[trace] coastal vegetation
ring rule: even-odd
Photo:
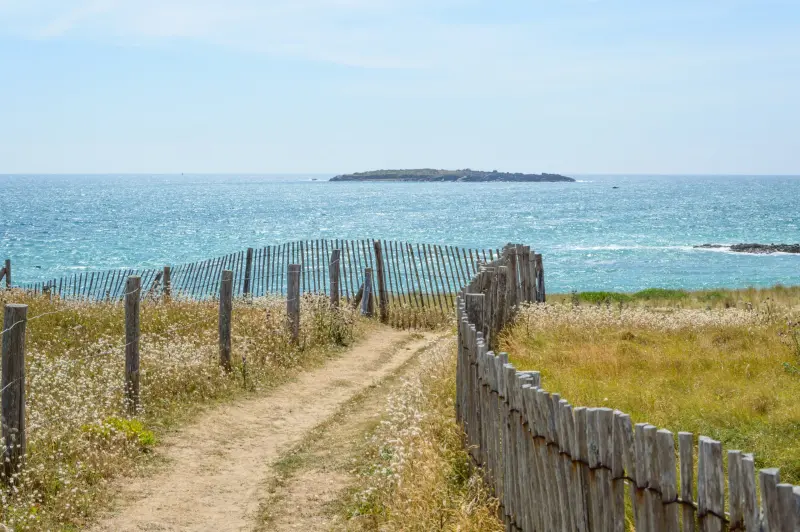
[[[588,292],[550,295],[548,304],[525,306],[501,337],[502,346],[518,368],[542,371],[544,387],[579,405],[611,407],[630,413],[636,422],[647,421],[676,432],[689,431],[721,440],[726,448],[755,452],[757,467],[780,467],[783,482],[800,482],[800,409],[795,398],[800,394],[800,287],[777,286],[765,289],[691,291],[653,288],[634,293]],[[426,358],[422,370],[388,401],[384,419],[367,440],[368,448],[359,462],[360,481],[345,509],[351,530],[404,530],[421,523],[419,530],[503,530],[502,523],[496,519],[497,503],[463,449],[463,437],[453,418],[455,345]]]
[[[648,422],[672,431],[688,431],[722,441],[724,448],[754,452],[757,467],[780,467],[782,482],[800,483],[800,404],[796,401],[800,393],[800,287],[769,289],[650,292],[652,299],[635,294],[589,293],[560,296],[560,302],[522,308],[514,324],[506,330],[500,342],[517,368],[541,371],[543,386],[577,405],[610,407],[630,414],[634,422]]]
[[[455,376],[455,341],[448,341],[425,353],[418,369],[397,391],[388,397],[382,421],[367,438],[366,447],[357,464],[360,479],[343,506],[344,519],[348,530],[417,531],[439,530],[488,532],[505,530],[497,516],[498,502],[491,494],[465,448],[462,430],[454,420]]]
[[[333,313],[326,298],[303,295],[300,343],[294,346],[286,331],[285,300],[270,297],[236,302],[234,310],[234,372],[227,376],[217,363],[217,302],[142,302],[142,412],[134,418],[123,414],[123,309],[120,304],[68,302],[13,291],[0,294],[0,301],[28,303],[28,388],[29,444],[27,465],[3,496],[1,522],[17,530],[82,529],[115,493],[114,479],[161,466],[152,450],[169,432],[207,406],[277,386],[307,368],[323,363],[373,327],[349,307]],[[800,352],[800,287],[778,286],[767,289],[689,291],[653,288],[633,293],[583,292],[549,295],[547,304],[525,305],[502,334],[501,345],[518,368],[540,370],[545,388],[578,405],[611,407],[630,413],[635,422],[646,421],[676,432],[689,431],[721,440],[726,448],[754,452],[758,467],[780,467],[782,481],[800,483]],[[498,503],[464,448],[463,435],[454,418],[455,376],[455,342],[446,339],[424,353],[415,369],[389,392],[381,420],[361,435],[352,464],[357,479],[336,504],[340,522],[349,530],[503,530],[497,514]],[[429,310],[395,307],[395,327],[447,330],[453,323]]]
[[[422,169],[405,169],[401,170],[380,170],[338,175],[330,179],[330,181],[402,181],[425,182],[574,182],[574,179],[563,175],[546,173],[536,174],[515,173],[492,171],[480,171],[468,169],[456,170]]]
[[[141,383],[142,413],[132,418],[125,415],[124,389],[124,309],[120,303],[67,302],[14,290],[0,293],[0,303],[21,303],[29,305],[26,340],[28,443],[26,466],[11,481],[12,489],[1,491],[0,522],[14,530],[81,530],[113,493],[111,480],[153,466],[151,450],[168,431],[206,406],[274,387],[307,368],[318,365],[338,353],[363,332],[365,326],[352,309],[331,310],[327,298],[303,295],[299,344],[293,343],[286,327],[285,299],[261,298],[248,302],[236,301],[233,311],[233,370],[229,375],[218,365],[218,303],[212,300],[199,302],[175,301],[168,303],[143,301],[141,308]]]

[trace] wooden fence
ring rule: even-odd
[[[216,298],[221,270],[232,270],[234,276],[233,297],[276,295],[286,296],[287,282],[288,264],[301,264],[300,292],[305,293],[330,294],[330,258],[334,250],[340,250],[339,271],[339,292],[349,301],[355,298],[364,281],[366,268],[375,272],[379,286],[374,293],[379,297],[382,286],[387,306],[425,307],[451,313],[454,308],[454,296],[478,270],[480,264],[499,258],[499,250],[462,248],[435,244],[412,244],[407,242],[378,240],[309,240],[251,249],[198,262],[168,266],[164,268],[113,270],[101,272],[84,272],[46,281],[21,285],[23,289],[36,293],[50,293],[64,299],[89,300],[121,299],[124,295],[126,279],[131,276],[141,277],[143,298],[169,291],[172,297],[196,299]]]
[[[607,408],[574,407],[556,393],[545,391],[539,371],[516,371],[505,353],[495,354],[497,334],[510,317],[517,303],[535,300],[529,287],[536,284],[519,253],[520,246],[506,246],[497,260],[488,262],[457,297],[458,341],[457,386],[457,417],[464,428],[471,455],[484,469],[485,477],[499,499],[507,530],[562,532],[582,531],[623,532],[631,521],[638,532],[678,532],[737,530],[775,532],[795,532],[800,530],[800,487],[780,482],[778,469],[763,469],[756,473],[753,455],[736,450],[728,451],[726,476],[721,443],[700,435],[696,444],[692,433],[680,432],[676,443],[673,433],[643,422],[633,425],[629,415]]]

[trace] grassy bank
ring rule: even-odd
[[[650,291],[638,294],[609,295],[598,303],[594,295],[579,294],[560,296],[561,302],[524,308],[502,339],[502,346],[518,368],[541,370],[545,389],[558,392],[574,405],[611,407],[629,413],[635,422],[648,422],[674,432],[687,431],[721,440],[725,448],[754,452],[758,467],[780,467],[783,482],[800,483],[800,351],[800,288],[775,287],[771,289],[700,292]]]
[[[767,305],[773,305],[781,307],[795,307],[800,305],[800,286],[784,286],[779,285],[769,288],[721,289],[694,291],[675,289],[651,288],[631,293],[599,291],[575,292],[568,294],[548,294],[548,303],[558,303],[612,305],[682,308],[738,308],[763,307]]]
[[[403,530],[502,531],[503,526],[496,516],[497,506],[463,446],[463,436],[453,417],[455,389],[455,343],[445,342],[426,354],[415,376],[404,383],[398,392],[389,397],[384,418],[367,442],[366,451],[357,465],[360,472],[358,487],[344,511],[348,530]]]
[[[301,341],[294,346],[286,332],[285,300],[262,298],[251,303],[235,302],[233,314],[233,373],[225,374],[218,365],[218,302],[143,302],[141,309],[141,398],[143,410],[135,419],[124,415],[123,387],[124,371],[124,308],[118,303],[82,303],[53,301],[16,292],[0,292],[0,301],[29,304],[26,345],[28,449],[26,466],[13,481],[12,490],[2,491],[0,522],[16,530],[38,529],[80,530],[109,496],[109,480],[148,465],[149,451],[169,428],[206,405],[277,385],[304,368],[318,364],[352,341],[363,326],[353,310],[331,311],[326,299],[305,296],[301,304]]]

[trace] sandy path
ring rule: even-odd
[[[278,463],[284,460],[284,467],[276,466],[272,472],[276,476],[268,479],[268,496],[263,502],[261,521],[257,529],[261,532],[279,532],[343,530],[348,528],[340,506],[350,500],[349,490],[358,482],[358,471],[354,466],[366,450],[368,443],[366,438],[378,424],[385,413],[388,397],[402,382],[404,378],[419,371],[419,360],[439,342],[448,341],[451,335],[445,332],[412,353],[403,364],[387,375],[376,386],[366,389],[341,406],[337,412],[306,436],[300,444],[284,453]]]
[[[250,530],[255,526],[264,483],[270,471],[269,465],[284,450],[301,439],[306,432],[334,413],[340,405],[375,381],[393,372],[429,341],[432,335],[418,336],[381,326],[341,357],[316,370],[302,374],[297,380],[277,388],[267,396],[218,407],[208,411],[195,423],[177,432],[168,439],[161,451],[169,465],[156,475],[128,480],[118,496],[119,510],[102,520],[92,529],[107,531],[231,531]]]

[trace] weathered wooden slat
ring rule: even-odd
[[[741,452],[737,450],[729,450],[727,454],[728,468],[728,474],[729,526],[732,528],[744,528],[744,510],[741,471]]]
[[[396,290],[399,304],[407,304],[408,302],[406,296],[407,294],[403,284],[403,274],[400,267],[400,263],[397,256],[396,243],[393,241],[389,241],[390,251],[394,267],[393,269],[395,277]]]
[[[375,240],[373,243],[375,258],[377,281],[377,296],[379,308],[379,313],[380,321],[384,323],[388,323],[389,314],[387,288],[386,290],[386,272],[384,268],[385,264],[383,258],[383,252],[380,240]]]
[[[633,435],[633,430],[630,416],[615,410],[614,415],[612,461],[611,469],[612,481],[612,511],[615,517],[613,532],[625,532],[625,483],[624,479],[626,475],[630,478],[635,478],[635,461]],[[632,499],[635,492],[635,488],[631,487]]]
[[[420,279],[419,272],[417,267],[417,263],[415,258],[413,248],[410,243],[405,242],[408,251],[407,258],[408,256],[409,263],[414,272],[414,276],[417,282],[417,291],[419,294],[420,303],[422,308],[426,308],[425,293],[422,287],[422,283]]]
[[[293,342],[297,343],[299,339],[300,309],[300,285],[301,267],[297,264],[290,264],[288,269],[287,288],[287,315],[290,332]]]
[[[432,295],[435,294],[435,297],[441,312],[444,313],[444,307],[439,286],[438,278],[432,264],[433,258],[429,256],[430,246],[426,244],[422,244],[422,256],[424,257],[424,261],[426,272],[426,276],[430,282],[431,291]]]
[[[779,519],[778,530],[795,531],[795,513],[793,497],[793,485],[786,483],[781,483],[776,486],[778,505]]]
[[[648,467],[645,446],[645,428],[649,425],[645,423],[639,423],[635,424],[634,441],[635,467],[635,475],[634,480],[636,488],[632,504],[634,512],[635,530],[651,531],[652,527],[648,520],[648,509],[646,491],[648,484]]]
[[[668,430],[657,430],[657,442],[658,464],[660,477],[659,481],[661,493],[662,511],[662,521],[659,528],[665,532],[679,532],[679,516],[677,502],[677,478],[675,458],[675,443],[673,434]]]
[[[356,286],[363,286],[364,279],[363,276],[367,266],[365,264],[363,260],[358,246],[357,241],[354,240],[349,242],[352,247],[353,255],[355,260],[356,270],[355,268],[356,280]]]
[[[744,519],[745,529],[749,531],[758,530],[760,525],[760,509],[757,498],[756,487],[756,477],[754,460],[752,454],[745,454],[741,456],[740,473],[742,481],[741,493],[743,501]]]
[[[7,485],[11,485],[25,462],[27,434],[26,425],[26,392],[25,343],[28,305],[6,304],[4,308],[4,320],[2,324],[2,409],[2,431],[4,458],[4,473],[3,480]]]
[[[701,527],[704,532],[717,532],[722,530],[723,524],[722,516],[724,515],[724,481],[721,443],[702,436],[699,438],[698,459],[698,515],[700,519]]]
[[[223,270],[220,281],[219,294],[219,313],[218,324],[219,346],[219,365],[227,372],[231,372],[231,335],[232,337],[231,326],[234,275],[232,270]]]
[[[417,291],[414,287],[413,269],[411,267],[408,256],[408,249],[405,243],[398,242],[398,251],[403,262],[403,266],[405,275],[406,287],[408,291],[408,299],[410,305],[413,297],[413,302],[415,307],[419,308],[421,306],[417,296]]]
[[[137,276],[129,276],[126,282],[125,313],[125,394],[128,412],[133,415],[137,414],[140,402],[140,365],[139,352],[140,330],[140,318],[139,314],[141,294],[141,278]]]
[[[781,515],[777,487],[780,482],[779,470],[775,468],[763,469],[759,471],[759,478],[761,497],[761,503],[763,520],[762,524],[764,532],[776,532],[786,530],[781,528]]]
[[[419,266],[421,273],[422,284],[427,301],[429,307],[435,307],[436,303],[432,286],[431,284],[429,288],[429,282],[433,282],[430,278],[430,274],[427,270],[426,266],[427,266],[420,244],[417,244],[416,247]]]
[[[686,504],[682,505],[682,528],[683,532],[694,532],[696,521],[694,506],[691,504],[694,500],[693,492],[694,480],[694,450],[693,433],[681,432],[678,434],[679,440],[680,482],[680,497]]]
[[[441,245],[435,245],[434,248],[437,260],[437,266],[440,265],[444,275],[444,290],[447,304],[452,310],[453,306],[454,296],[456,291],[450,279],[452,272],[448,272],[448,262],[449,256],[442,249]],[[440,278],[442,278],[442,273],[440,273]]]

